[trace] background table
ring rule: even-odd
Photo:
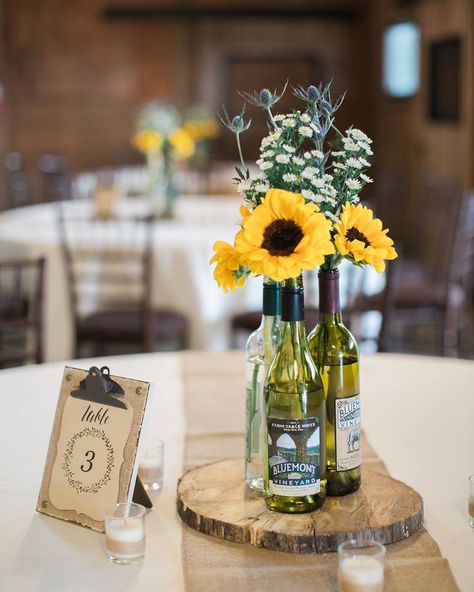
[[[100,365],[108,363],[114,373],[154,381],[156,389],[148,430],[166,441],[165,486],[148,518],[147,554],[143,565],[124,567],[109,564],[104,553],[104,538],[101,534],[34,513],[62,374],[62,363],[0,372],[2,472],[0,478],[0,569],[2,588],[11,592],[61,591],[80,592],[88,590],[154,592],[158,589],[168,592],[230,590],[238,581],[243,589],[270,589],[274,592],[287,590],[289,577],[299,591],[335,591],[335,578],[325,587],[318,587],[318,556],[296,556],[240,546],[204,536],[182,525],[175,511],[176,484],[192,451],[193,465],[242,454],[244,414],[243,353],[197,353],[189,352],[117,357],[95,361]],[[363,425],[369,440],[392,475],[417,489],[425,501],[425,525],[448,560],[462,592],[472,592],[474,579],[474,535],[467,522],[467,476],[474,471],[473,391],[474,362],[457,360],[376,354],[362,359]],[[411,573],[420,565],[410,558],[410,549],[416,545],[416,536],[401,544],[404,551],[388,549],[387,584],[397,568]],[[434,574],[444,564],[441,558],[425,557],[423,567]],[[454,588],[439,581],[436,592]],[[80,360],[73,365],[88,368],[92,361]],[[232,559],[224,566],[221,558]]]
[[[260,305],[260,282],[251,282],[230,299],[218,288],[212,276],[212,269],[208,262],[213,254],[212,247],[216,240],[232,241],[239,221],[239,198],[226,196],[185,196],[177,202],[175,219],[158,221],[155,225],[154,240],[153,299],[157,306],[172,307],[188,316],[191,322],[191,348],[196,349],[226,349],[229,339],[229,319],[236,313],[249,309],[257,309]],[[73,336],[73,321],[57,223],[57,204],[44,204],[7,211],[0,215],[0,257],[45,256],[47,260],[47,269],[45,293],[45,351],[46,361],[64,360],[72,356]],[[117,215],[130,215],[146,211],[149,206],[145,200],[129,198],[118,202]],[[90,213],[94,203],[89,200],[63,203],[65,211]]]

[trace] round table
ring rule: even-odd
[[[278,592],[288,589],[292,582],[304,592],[316,589],[335,592],[335,578],[326,586],[316,587],[319,557],[284,554],[230,543],[202,535],[182,525],[175,510],[176,482],[191,461],[193,465],[242,454],[244,417],[243,352],[211,353],[181,352],[105,358],[93,361],[97,365],[109,364],[112,373],[155,382],[155,394],[148,425],[149,432],[162,437],[166,442],[164,488],[147,520],[147,553],[142,565],[122,567],[109,563],[104,552],[104,535],[36,513],[35,508],[64,365],[58,363],[0,371],[0,388],[3,404],[0,434],[3,456],[0,484],[0,577],[4,591],[134,591],[226,591],[238,585],[243,589]],[[474,534],[467,522],[467,476],[474,472],[473,391],[474,361],[380,354],[363,357],[361,367],[363,427],[371,444],[392,475],[415,488],[425,499],[425,526],[439,546],[463,592],[471,592],[474,579]],[[407,540],[395,551],[388,546],[386,592],[402,589],[392,585],[395,573],[415,574],[419,567],[431,574],[447,567],[433,543],[430,556],[411,561],[419,543]],[[412,592],[418,589],[444,591],[457,589],[452,581],[432,588],[404,587]],[[71,365],[88,369],[93,360],[81,360]]]
[[[196,349],[226,349],[229,341],[229,320],[233,315],[248,309],[258,309],[261,299],[259,282],[250,282],[230,299],[218,288],[212,276],[212,268],[209,264],[215,240],[232,241],[240,219],[239,208],[241,201],[238,197],[210,196],[184,196],[176,203],[176,217],[172,220],[157,221],[154,236],[154,262],[153,277],[155,306],[171,307],[187,316],[191,322],[191,348]],[[46,256],[47,260],[45,295],[45,361],[63,360],[73,356],[73,320],[57,222],[56,204],[42,204],[3,212],[0,216],[0,253],[2,258]],[[138,212],[146,212],[150,205],[141,198],[121,199],[117,205],[117,215],[132,215]],[[68,211],[90,212],[94,206],[91,199],[62,203],[66,216]]]

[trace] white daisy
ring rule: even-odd
[[[335,223],[339,223],[340,222],[339,218],[332,213],[333,212],[326,211],[324,212],[323,212],[326,217],[327,218],[333,222]]]
[[[283,146],[284,150],[288,152],[289,153],[293,153],[295,152],[295,148],[287,144],[284,144]]]
[[[269,161],[264,161],[263,163],[259,164],[258,165],[261,170],[267,170],[272,168],[273,167],[273,163]]]
[[[238,182],[237,186],[239,193],[243,193],[250,190],[252,188],[252,184],[253,180],[251,179],[245,179]]]
[[[301,158],[297,156],[294,156],[292,160],[293,163],[298,166],[304,166],[305,163],[304,159]]]
[[[361,179],[366,183],[372,183],[373,181],[373,179],[363,173],[361,174],[360,175],[360,179]]]
[[[318,169],[314,167],[310,166],[308,166],[303,170],[301,174],[303,178],[310,179],[314,178],[318,173]]]
[[[321,190],[321,192],[327,196],[333,197],[337,196],[337,190],[331,185],[325,185]]]
[[[273,117],[274,121],[279,122],[284,120],[286,116],[283,114],[278,114]]]
[[[285,118],[283,121],[283,125],[284,127],[293,128],[296,126],[296,120],[290,117],[289,118]]]
[[[275,159],[277,163],[282,164],[288,164],[290,161],[290,156],[287,154],[277,154],[276,158]]]
[[[353,141],[350,139],[346,138],[343,140],[344,148],[345,150],[349,152],[355,152],[359,151],[360,147]]]
[[[337,157],[345,156],[345,152],[343,151],[333,151],[331,154],[332,156]]]
[[[318,150],[312,150],[311,153],[314,157],[320,160],[324,159],[324,154],[322,151]]]
[[[307,114],[305,113],[301,115],[301,120],[306,123],[309,123],[311,120],[310,116]]]
[[[308,152],[303,153],[305,154],[303,155],[306,160],[312,159],[311,158],[311,153],[307,151]]]
[[[366,167],[370,167],[371,165],[371,163],[366,159],[362,157],[359,157],[358,159],[361,164]]]
[[[363,163],[361,163],[359,159],[357,159],[350,157],[352,158],[347,159],[346,164],[348,167],[353,168],[359,170],[363,168]]]
[[[346,165],[342,163],[334,162],[333,161],[333,166],[335,169],[339,169],[342,170],[346,169]]]
[[[357,179],[346,179],[345,184],[350,190],[354,190],[357,191],[361,189],[361,184],[359,180]]]
[[[295,174],[291,173],[285,173],[282,178],[283,178],[283,181],[290,183],[294,182],[297,180],[297,176]]]
[[[266,150],[262,155],[263,158],[268,158],[272,157],[275,153],[274,150]]]
[[[323,177],[323,178],[326,182],[327,183],[331,183],[333,180],[333,175],[327,174],[326,173]]]
[[[254,186],[254,190],[260,193],[266,193],[268,190],[269,192],[270,187],[269,183],[259,183]]]
[[[358,141],[357,143],[360,148],[365,151],[367,155],[372,155],[373,153],[371,148],[369,144],[363,141]]]
[[[316,194],[310,190],[307,189],[303,189],[301,192],[302,194],[305,198],[306,199],[310,201],[316,201]]]
[[[322,189],[325,187],[325,183],[324,179],[320,178],[312,178],[311,181],[311,183],[315,188]]]
[[[350,129],[346,130],[346,134],[351,137],[356,141],[363,141],[368,143],[372,143],[372,140],[363,132],[359,129],[355,128]]]
[[[311,137],[313,134],[313,130],[308,126],[300,126],[298,130],[299,134],[305,137]]]

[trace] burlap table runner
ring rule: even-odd
[[[337,592],[337,557],[335,553],[324,555],[300,555],[270,551],[228,542],[201,534],[182,524],[183,566],[185,588],[187,592],[215,592],[252,590],[258,592],[286,592],[291,589],[301,591]],[[240,457],[243,453],[244,435],[243,356],[237,355],[225,360],[219,359],[219,367],[212,365],[212,357],[184,357],[183,368],[185,417],[187,425],[184,459],[184,469],[225,458]],[[447,560],[443,558],[436,543],[425,529],[406,540],[387,547],[385,592],[459,592]],[[364,438],[362,444],[363,462],[372,464],[377,470],[386,472],[385,466]]]

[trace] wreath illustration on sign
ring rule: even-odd
[[[114,450],[111,442],[103,430],[91,427],[88,427],[75,434],[69,441],[66,447],[66,450],[63,456],[64,461],[62,467],[69,484],[78,494],[90,493],[98,493],[103,486],[111,479],[111,473],[114,466]],[[70,466],[73,458],[73,454],[76,443],[84,437],[88,437],[97,438],[103,441],[107,450],[106,468],[105,472],[101,479],[96,482],[89,485],[84,485],[83,482],[75,478]]]

